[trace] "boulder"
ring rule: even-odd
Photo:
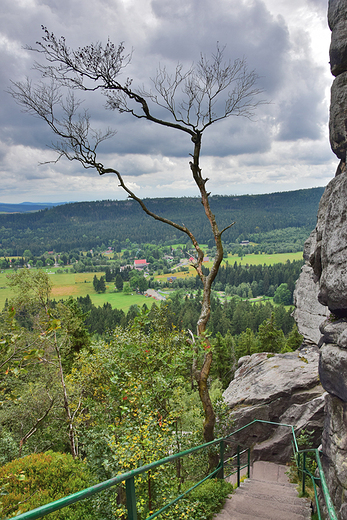
[[[346,158],[347,143],[346,138],[346,116],[345,109],[347,101],[347,72],[343,72],[334,79],[331,89],[331,99],[330,108],[329,127],[330,143],[332,151],[336,154],[338,158],[345,160]]]
[[[347,227],[346,223],[347,215],[347,173],[342,173],[331,180],[326,189],[320,202],[316,228],[316,243],[314,251],[309,258],[315,274],[319,280],[319,286],[318,299],[321,304],[327,306],[332,313],[339,317],[347,316]]]
[[[336,26],[339,21],[347,19],[347,0],[329,0],[328,11],[328,21],[329,27],[333,32]]]
[[[313,347],[306,347],[292,353],[276,354],[260,353],[245,357],[243,362],[236,372],[233,380],[223,394],[225,401],[229,407],[234,424],[233,431],[238,429],[255,419],[260,419],[273,422],[284,422],[293,426],[297,434],[303,429],[310,428],[315,430],[315,441],[318,446],[321,442],[321,436],[323,424],[324,392],[318,377],[318,361],[319,355],[317,349]],[[265,460],[284,463],[290,461],[291,451],[291,428],[258,423],[241,432],[232,440],[234,445],[238,443],[245,446],[253,446],[254,459]]]
[[[329,53],[330,55],[330,64],[331,72],[335,77],[347,70],[347,19],[340,19],[335,25],[332,33],[330,49]]]

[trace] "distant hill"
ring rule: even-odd
[[[186,240],[181,234],[170,226],[155,221],[144,213],[136,202],[131,200],[117,201],[108,200],[104,201],[71,203],[43,209],[37,212],[4,214],[0,214],[0,247],[8,254],[21,254],[26,249],[30,249],[33,254],[38,255],[47,250],[68,251],[75,249],[86,250],[103,245],[122,245],[128,239],[132,242],[138,243],[167,241],[176,238]],[[325,188],[314,188],[309,189],[260,195],[228,196],[210,196],[211,207],[221,229],[234,221],[236,223],[223,236],[225,241],[232,242],[243,239],[247,239],[248,235],[291,227],[307,229],[307,234],[315,227],[318,205]],[[144,200],[149,208],[162,216],[187,225],[202,243],[208,242],[212,237],[209,225],[199,198],[157,198]]]
[[[50,208],[54,207],[58,205],[66,204],[66,202],[50,203],[40,203],[24,202],[19,204],[5,203],[0,203],[0,213],[25,213],[38,211],[43,209]]]

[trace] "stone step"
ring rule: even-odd
[[[311,520],[311,515],[306,516],[288,513],[284,513],[279,516],[277,511],[273,516],[270,516],[271,513],[258,511],[252,511],[249,513],[235,512],[231,512],[227,510],[223,510],[222,512],[217,515],[214,519],[223,520],[258,520],[256,519],[267,520]]]
[[[279,485],[263,482],[256,480],[247,480],[240,484],[240,492],[249,492],[248,488],[252,487],[252,492],[263,495],[273,495],[273,489],[276,495],[280,495],[284,499],[288,497],[289,499],[293,497],[299,500],[301,500],[298,496],[295,484],[293,487],[289,486]]]
[[[278,503],[282,509],[289,510],[298,511],[302,509],[303,503],[302,499],[297,496],[295,497],[284,497],[278,494],[273,490],[269,490],[266,495],[264,494],[258,493],[250,489],[250,491],[245,493],[241,490],[233,494],[238,498],[235,498],[235,502],[245,499],[242,497],[252,497],[252,499],[257,500],[263,502],[265,501],[270,503],[274,507],[278,507]]]
[[[276,495],[256,496],[253,493],[251,489],[249,494],[240,494],[239,492],[235,492],[231,499],[233,508],[233,510],[239,513],[250,514],[256,515],[254,517],[273,519],[275,520],[293,518],[300,518],[302,519],[309,510],[305,503],[299,504],[288,503]]]
[[[254,463],[251,474],[252,478],[244,481],[226,501],[224,509],[219,514],[215,516],[215,520],[252,520],[256,519],[277,520],[309,520],[311,516],[310,504],[307,500],[299,498],[296,489],[295,485],[290,483],[286,474],[288,467],[260,461]]]
[[[263,482],[273,482],[278,484],[282,484],[288,486],[293,486],[289,482],[287,474],[286,474],[289,468],[287,466],[268,462],[261,461],[257,461],[252,465],[251,477],[252,479],[259,480]]]

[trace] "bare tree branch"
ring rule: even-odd
[[[152,81],[153,91],[142,88],[135,89],[131,78],[121,78],[124,70],[131,60],[132,53],[126,54],[124,44],[115,45],[108,40],[105,46],[98,42],[75,50],[68,48],[64,38],[57,38],[44,27],[44,36],[35,48],[29,48],[46,58],[46,64],[36,63],[35,68],[41,73],[43,81],[34,87],[29,80],[25,82],[13,82],[9,92],[24,110],[44,120],[59,139],[51,147],[58,153],[58,160],[64,157],[71,161],[77,160],[85,168],[94,168],[102,175],[108,173],[115,174],[123,190],[140,205],[144,212],[156,220],[165,223],[186,234],[190,239],[197,253],[197,258],[193,265],[203,284],[203,294],[201,311],[197,325],[198,336],[204,336],[211,309],[210,299],[212,286],[223,258],[222,234],[235,223],[230,224],[220,231],[209,203],[209,194],[206,189],[207,178],[203,178],[200,163],[201,144],[204,131],[213,124],[233,116],[252,118],[257,107],[266,102],[258,97],[263,91],[256,85],[258,77],[255,71],[248,71],[245,58],[238,59],[233,62],[224,60],[225,48],[217,45],[215,53],[209,58],[202,54],[196,65],[191,65],[185,72],[182,64],[178,64],[171,75],[164,66],[160,66],[155,77]],[[125,183],[121,174],[116,168],[104,166],[99,160],[97,154],[99,145],[117,133],[109,128],[103,132],[93,129],[88,111],[82,110],[81,101],[74,97],[75,90],[82,92],[100,91],[106,98],[106,108],[121,113],[126,113],[137,119],[143,119],[160,126],[177,130],[189,136],[193,149],[190,171],[199,192],[206,217],[209,221],[216,246],[216,252],[210,272],[205,276],[202,268],[204,253],[196,238],[188,228],[152,212],[143,201]],[[212,354],[210,350],[205,355],[201,369],[194,371],[205,413],[204,436],[206,442],[212,440],[215,417],[208,391],[207,381],[212,361]],[[68,409],[71,429],[73,417]],[[163,118],[156,115],[164,112],[168,116]]]

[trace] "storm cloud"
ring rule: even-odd
[[[123,76],[133,78],[133,85],[150,89],[159,64],[173,71],[179,61],[186,70],[198,61],[201,53],[208,56],[215,52],[217,43],[223,48],[227,59],[246,58],[249,70],[256,70],[259,77],[258,85],[268,103],[259,107],[254,118],[231,117],[208,128],[203,138],[201,165],[204,173],[210,180],[209,190],[216,194],[262,193],[325,185],[335,173],[337,161],[329,148],[327,132],[330,76],[328,61],[330,32],[326,23],[326,0],[224,0],[74,0],[2,0],[2,16],[0,22],[0,85],[2,100],[0,107],[0,169],[2,202],[88,200],[124,197],[113,177],[99,177],[96,172],[86,171],[80,165],[63,160],[57,163],[45,164],[56,157],[49,147],[55,139],[43,122],[21,111],[7,92],[12,81],[19,81],[27,77],[39,79],[32,63],[41,55],[26,49],[42,37],[42,24],[57,36],[64,36],[68,45],[73,48],[98,41],[105,43],[108,38],[116,44],[123,42],[132,59]],[[98,94],[86,96],[83,106],[89,109],[93,125],[103,129],[110,126],[117,130],[115,137],[104,143],[100,151],[105,165],[117,168],[140,194],[147,197],[197,195],[189,168],[189,155],[192,151],[189,137],[171,129],[163,129],[143,120],[134,120],[129,114],[120,114],[104,109],[105,98]]]

